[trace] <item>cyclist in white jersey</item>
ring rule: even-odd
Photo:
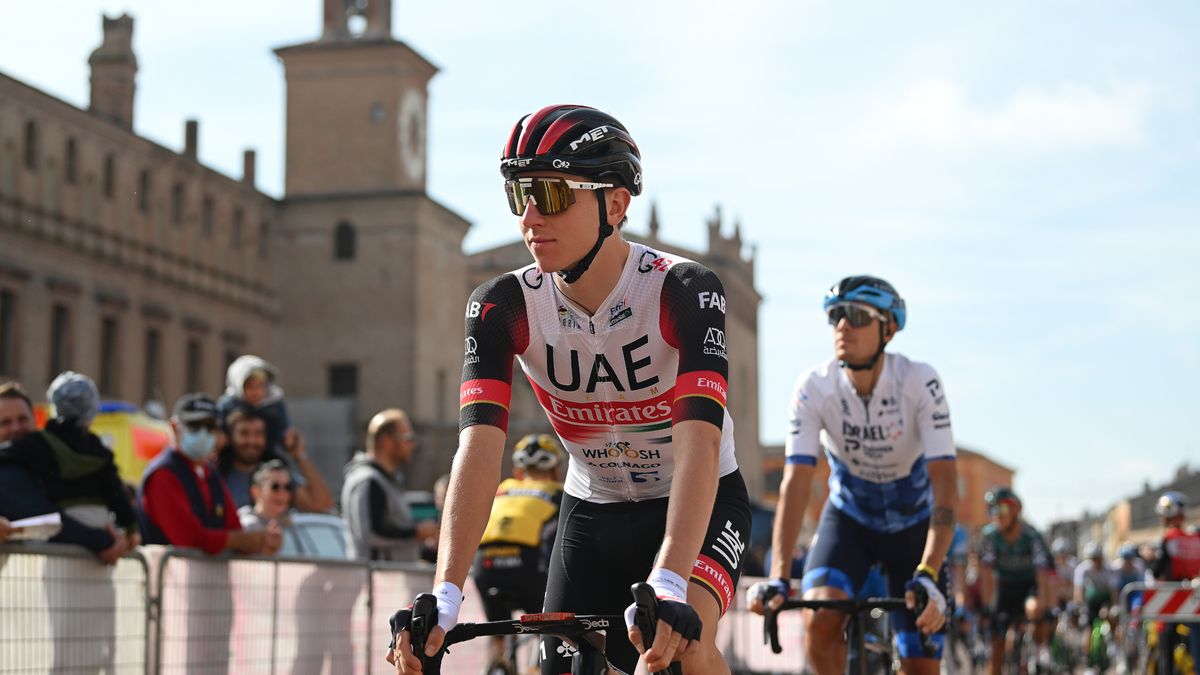
[[[834,332],[836,358],[801,375],[794,393],[786,451],[787,460],[773,532],[774,557],[793,548],[803,523],[819,449],[823,446],[830,465],[829,494],[806,563],[802,586],[805,599],[839,599],[853,596],[871,566],[880,562],[887,573],[891,595],[902,596],[920,585],[930,600],[920,617],[910,611],[894,612],[892,617],[905,673],[937,673],[945,615],[944,560],[953,538],[957,500],[956,458],[945,391],[934,368],[897,354],[884,354],[885,345],[905,326],[906,305],[890,283],[874,277],[858,276],[843,279],[827,293],[823,303]],[[842,672],[845,662],[844,613],[826,610],[805,612],[809,664],[818,675]],[[772,579],[751,589],[751,608],[760,612],[765,601],[777,604],[790,592],[788,567],[773,563]]]
[[[627,615],[628,640],[609,634],[606,658],[620,671],[632,673],[643,645],[632,620],[629,586],[647,580],[660,598],[656,640],[644,656],[650,671],[664,670],[678,656],[687,673],[729,673],[715,643],[717,621],[732,602],[751,523],[748,496],[734,457],[733,426],[726,407],[725,293],[717,276],[697,263],[623,240],[619,233],[632,197],[642,190],[640,153],[625,127],[610,115],[584,106],[551,106],[521,118],[510,135],[500,164],[510,205],[535,263],[491,280],[475,290],[467,304],[459,447],[448,491],[435,580],[440,618],[426,651],[433,652],[456,621],[462,584],[489,516],[504,450],[514,358],[518,361],[570,457],[543,610]],[[570,646],[550,637],[542,643],[544,675],[570,672]],[[401,673],[420,672],[403,629],[389,658]]]

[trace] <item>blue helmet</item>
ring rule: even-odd
[[[826,312],[831,306],[841,302],[858,302],[867,304],[890,314],[897,324],[897,328],[901,330],[905,327],[906,319],[905,303],[893,286],[886,281],[873,276],[859,275],[844,278],[828,290],[824,299],[823,307]]]

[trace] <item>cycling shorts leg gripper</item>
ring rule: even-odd
[[[898,655],[900,659],[919,658],[941,658],[945,639],[944,630],[930,635],[925,635],[917,629],[896,631],[896,641],[898,648]]]
[[[709,592],[719,604],[720,617],[724,615],[731,605],[744,564],[744,552],[750,538],[751,516],[748,492],[739,470],[720,478],[717,493],[703,544],[690,576],[690,582]]]

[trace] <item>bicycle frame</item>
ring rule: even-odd
[[[863,627],[863,615],[875,609],[890,611],[905,609],[907,605],[903,599],[893,598],[881,598],[853,599],[848,598],[835,600],[786,600],[776,609],[765,608],[764,613],[764,641],[769,643],[774,654],[783,652],[778,640],[778,613],[790,609],[827,609],[841,611],[848,614],[847,632],[851,639],[847,660],[853,655],[857,655],[857,675],[867,675],[867,665],[865,641]]]

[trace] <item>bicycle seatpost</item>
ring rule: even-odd
[[[421,661],[423,673],[430,675],[440,675],[440,667],[444,650],[432,657],[425,656],[425,648],[430,633],[437,624],[438,614],[436,597],[428,593],[417,595],[413,605],[410,632],[413,651]]]
[[[658,618],[658,602],[653,588],[648,583],[640,582],[632,585],[631,590],[636,604],[635,617],[635,623],[642,635],[643,646],[647,649],[654,643]],[[667,671],[656,671],[651,675],[682,675],[682,665],[678,662],[672,662]]]

